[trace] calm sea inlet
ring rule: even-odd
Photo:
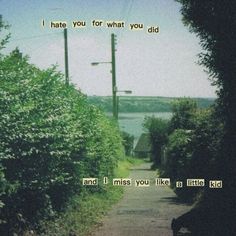
[[[152,116],[161,118],[166,119],[170,119],[172,115],[172,113],[170,112],[159,112],[155,113],[119,113],[119,120],[118,118],[120,129],[134,136],[134,144],[135,146],[138,140],[138,139],[143,132],[147,132],[143,127],[144,118],[147,116]],[[113,115],[111,113],[107,113],[108,117],[109,116]]]

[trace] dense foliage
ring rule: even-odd
[[[197,107],[197,103],[193,100],[188,98],[181,98],[174,101],[173,101],[172,105],[172,109],[173,115],[171,119],[170,126],[170,131],[174,131],[176,129],[192,129],[194,125],[193,117],[195,112],[196,112]]]
[[[217,193],[211,194],[211,191],[206,191],[204,205],[212,204],[213,212],[217,207],[222,214],[222,232],[219,232],[218,235],[233,235],[236,230],[235,226],[236,214],[235,202],[236,196],[236,144],[236,127],[235,123],[236,117],[236,82],[235,78],[236,70],[236,65],[235,61],[236,55],[236,4],[235,0],[224,1],[216,0],[207,1],[189,0],[176,0],[182,4],[181,10],[184,23],[189,27],[191,32],[197,34],[200,39],[200,43],[204,51],[200,55],[200,63],[206,67],[214,85],[218,86],[218,105],[217,109],[219,119],[221,119],[223,124],[223,135],[219,147],[219,155],[217,160],[218,164],[218,178],[222,179],[224,183],[224,188]],[[216,210],[213,214],[217,213]]]
[[[180,127],[170,133],[168,143],[166,146],[165,158],[168,160],[164,166],[164,175],[168,176],[174,181],[183,181],[184,188],[177,189],[174,184],[173,187],[179,196],[187,200],[193,200],[198,193],[202,193],[203,188],[190,188],[186,187],[186,179],[190,178],[197,179],[195,178],[205,179],[206,183],[206,187],[208,187],[208,181],[212,179],[218,179],[217,170],[219,150],[219,144],[222,138],[223,132],[222,123],[215,116],[214,109],[196,110],[192,114],[191,119],[192,129]],[[185,112],[177,115],[186,117]],[[185,121],[187,125],[190,121]],[[174,112],[173,116],[175,116]]]
[[[127,156],[131,156],[132,154],[134,143],[134,136],[126,132],[122,131],[121,134],[123,141],[122,141],[125,151],[125,155]]]
[[[177,194],[181,198],[192,202],[197,196],[202,195],[204,188],[192,188],[186,187],[186,179],[196,178],[205,179],[207,187],[210,179],[218,179],[218,172],[220,144],[223,136],[223,122],[216,116],[215,106],[207,109],[198,109],[195,101],[188,98],[183,98],[175,101],[172,108],[172,117],[170,121],[163,120],[159,118],[151,117],[146,117],[144,123],[144,127],[148,130],[152,149],[153,164],[153,168],[159,168],[161,171],[161,176],[171,178],[172,186]],[[184,185],[184,188],[176,188],[175,183],[177,181],[183,181]]]
[[[0,62],[0,183],[0,224],[0,235],[12,235],[13,231],[20,228],[24,228],[37,223],[46,217],[53,216],[57,210],[62,209],[69,198],[75,194],[79,194],[85,190],[96,191],[102,190],[102,185],[85,189],[82,185],[82,177],[95,177],[112,176],[118,159],[123,157],[123,151],[122,140],[117,126],[110,121],[96,108],[88,103],[86,97],[72,86],[66,86],[63,81],[63,76],[53,68],[41,70],[28,63],[27,57],[23,57],[17,48],[8,56],[3,57]]]
[[[164,149],[164,145],[165,145],[168,139],[168,132],[167,134],[168,128],[168,121],[152,116],[153,117],[146,117],[143,124],[144,128],[146,128],[148,130],[150,139],[152,155],[152,159],[153,163],[152,168],[154,169],[161,165]]]
[[[9,25],[5,22],[3,21],[2,16],[1,14],[0,16],[0,34],[1,32],[0,37],[0,50],[4,48],[10,37],[10,33],[8,32],[5,31],[9,29]],[[2,56],[0,52],[0,57]]]

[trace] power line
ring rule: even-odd
[[[127,12],[126,19],[127,22],[129,20],[129,16],[131,12],[133,6],[134,0],[131,0],[131,3],[129,8]]]
[[[121,17],[124,15],[122,14],[126,15],[123,13],[126,13],[127,6],[127,2],[128,1],[124,0],[120,13],[120,18],[118,19],[124,19],[124,17]],[[129,6],[129,3],[128,4]]]
[[[122,4],[120,14],[119,20],[121,20],[125,21],[126,15],[127,17],[127,13],[128,11],[126,10],[130,8],[130,6],[129,6],[131,2],[129,0],[128,5],[126,0],[123,2],[123,6]],[[120,31],[117,36],[119,39],[122,33],[121,32],[121,31]]]
[[[134,0],[131,0],[130,3],[129,5],[128,3],[128,8],[126,9],[129,9],[125,12],[123,20],[126,22],[128,22],[129,19],[131,14],[131,11],[133,7]],[[123,32],[119,32],[118,36],[119,38],[119,40],[120,42],[123,37],[123,33],[125,32],[121,31]],[[124,5],[123,6],[124,8]]]

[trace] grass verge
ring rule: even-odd
[[[110,209],[112,205],[120,200],[123,194],[123,188],[115,186],[108,184],[103,192],[90,194],[86,194],[82,196],[78,196],[73,198],[70,203],[65,212],[59,216],[58,216],[56,220],[50,222],[46,222],[44,225],[45,233],[41,234],[46,236],[63,236],[74,235],[78,235],[82,236],[87,234],[91,230],[92,226],[96,225],[104,214]],[[129,157],[125,159],[118,162],[118,166],[115,172],[115,177],[119,177],[123,178],[128,176],[130,167],[138,165],[145,161],[135,158]]]

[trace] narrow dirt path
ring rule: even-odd
[[[172,218],[177,217],[189,210],[192,207],[179,202],[174,193],[169,187],[163,187],[155,186],[154,181],[157,177],[156,172],[150,170],[150,163],[145,163],[131,170],[130,178],[132,178],[132,186],[128,187],[125,187],[125,191],[123,199],[111,209],[102,221],[101,226],[94,229],[91,235],[94,236],[172,236],[171,226],[170,228]],[[135,187],[134,182],[135,179],[151,179],[151,186],[147,187]]]

